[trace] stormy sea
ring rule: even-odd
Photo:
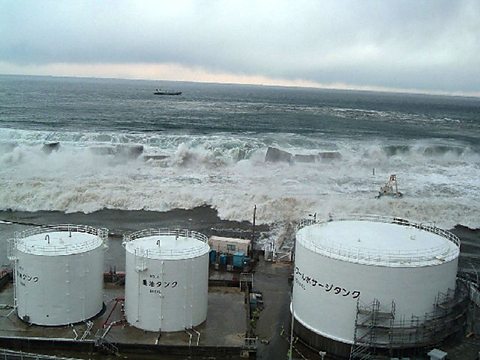
[[[6,264],[6,240],[16,231],[36,225],[75,223],[107,227],[113,236],[148,227],[186,227],[210,233],[249,236],[255,206],[256,223],[264,243],[279,238],[287,225],[314,214],[320,219],[338,215],[367,214],[399,217],[461,232],[473,247],[478,246],[480,222],[480,99],[476,98],[259,86],[207,84],[180,82],[48,77],[0,76],[0,264]],[[396,175],[401,197],[375,197],[392,174]],[[157,87],[180,91],[182,95],[153,95]],[[110,252],[110,264],[116,264],[122,250]]]

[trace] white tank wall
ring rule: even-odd
[[[130,324],[138,328],[149,331],[180,331],[200,324],[206,320],[208,304],[208,251],[203,255],[188,259],[166,260],[143,258],[127,251],[126,256],[125,312],[127,320]],[[142,271],[142,266],[137,266],[144,261],[146,269]]]
[[[314,252],[306,248],[297,241],[296,245],[293,296],[293,306],[295,318],[305,326],[316,333],[335,340],[347,343],[353,343],[357,300],[356,295],[358,290],[361,303],[370,304],[376,297],[382,306],[389,310],[392,300],[396,303],[396,319],[405,318],[410,319],[412,314],[422,316],[427,312],[431,312],[438,292],[445,292],[449,289],[455,289],[458,258],[435,266],[413,267],[393,267],[366,265],[331,258]]]
[[[50,256],[28,254],[21,251],[17,252],[17,260],[15,266],[15,279],[18,316],[23,319],[29,318],[28,322],[39,325],[49,325],[53,326],[81,322],[94,316],[100,312],[103,306],[103,274],[104,252],[102,245],[92,250],[78,254]]]

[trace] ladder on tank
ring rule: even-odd
[[[16,310],[18,305],[17,298],[17,288],[16,284],[17,274],[18,259],[17,248],[17,239],[16,237],[7,240],[7,258],[11,261],[13,262],[13,279],[15,283],[15,285],[13,288],[13,298],[14,302],[13,309],[7,316],[8,317]]]
[[[354,331],[354,342],[351,348],[350,356],[349,360],[371,360],[376,358],[376,350],[377,344],[381,343],[390,342],[388,332],[395,317],[395,303],[393,300],[392,302],[390,311],[384,312],[380,311],[380,302],[375,298],[372,303],[366,306],[361,306],[359,299],[357,299],[357,307]],[[384,330],[388,330],[386,335]]]
[[[14,261],[18,260],[17,253],[17,243],[15,238],[12,238],[7,240],[7,257],[10,261]]]
[[[147,264],[148,251],[144,249],[135,249],[135,256],[134,260],[135,270],[137,272],[142,272],[148,269]]]

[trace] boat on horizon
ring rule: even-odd
[[[181,91],[165,90],[161,89],[157,89],[154,91],[154,95],[181,95],[182,93]]]

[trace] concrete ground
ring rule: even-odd
[[[264,307],[254,324],[255,332],[259,339],[257,359],[286,359],[289,347],[288,336],[290,317],[289,307],[290,297],[290,285],[287,279],[291,273],[291,264],[265,262],[261,258],[255,270],[253,288],[263,293]],[[246,312],[243,293],[238,288],[220,287],[209,287],[209,304],[207,321],[196,329],[201,333],[199,345],[223,345],[240,346],[246,331]],[[2,308],[1,304],[13,304],[13,290],[10,285],[0,295],[0,336],[8,335],[65,337],[72,339],[76,336],[73,330],[81,337],[86,331],[86,324],[77,324],[72,327],[45,328],[34,326],[29,326],[18,319],[15,314],[5,317],[11,310]],[[188,345],[191,336],[184,332],[167,334],[149,333],[127,325],[112,328],[106,338],[111,341],[138,342],[148,344],[158,343],[168,345]],[[449,353],[449,360],[476,360],[480,351],[480,310],[477,309],[476,331],[456,342],[442,348]],[[480,262],[475,262],[469,254],[480,251],[480,231],[473,232],[462,229],[455,229],[463,242],[460,257],[460,269],[464,271],[471,270],[473,275],[480,273]],[[106,284],[104,301],[107,306],[106,312],[94,321],[95,325],[86,338],[91,340],[96,333],[100,334],[103,330],[102,325],[113,306],[113,299],[124,294],[123,287],[110,284]],[[298,349],[310,359],[320,359],[319,355],[310,353],[304,349]],[[121,314],[118,307],[112,314],[111,320],[121,319]],[[303,358],[300,354],[294,351],[293,358]],[[192,333],[191,341],[196,342],[198,337]],[[217,274],[212,277],[217,280]]]
[[[253,288],[263,293],[264,308],[259,314],[255,329],[256,333],[259,338],[259,344],[257,354],[257,359],[268,360],[286,359],[289,345],[286,339],[288,333],[290,318],[289,306],[290,302],[290,285],[288,281],[292,266],[290,263],[278,263],[264,262],[261,258],[255,272]]]
[[[164,333],[159,337],[158,333],[143,331],[127,324],[112,326],[105,338],[113,342],[170,345],[189,345],[190,340],[194,344],[204,345],[229,346],[239,346],[243,344],[247,326],[244,293],[237,288],[227,287],[210,287],[209,292],[207,320],[196,328],[200,336],[192,331],[192,337],[185,332]],[[107,330],[103,326],[111,312],[108,323],[123,319],[120,303],[115,306],[115,298],[124,296],[124,287],[106,283],[104,291],[104,301],[106,308],[102,314],[92,320],[94,326],[87,332],[88,322],[68,326],[46,327],[27,324],[20,320],[8,305],[13,306],[13,287],[10,283],[0,294],[0,336],[11,336],[79,339],[83,337],[87,339],[94,339],[95,335],[100,336]]]

